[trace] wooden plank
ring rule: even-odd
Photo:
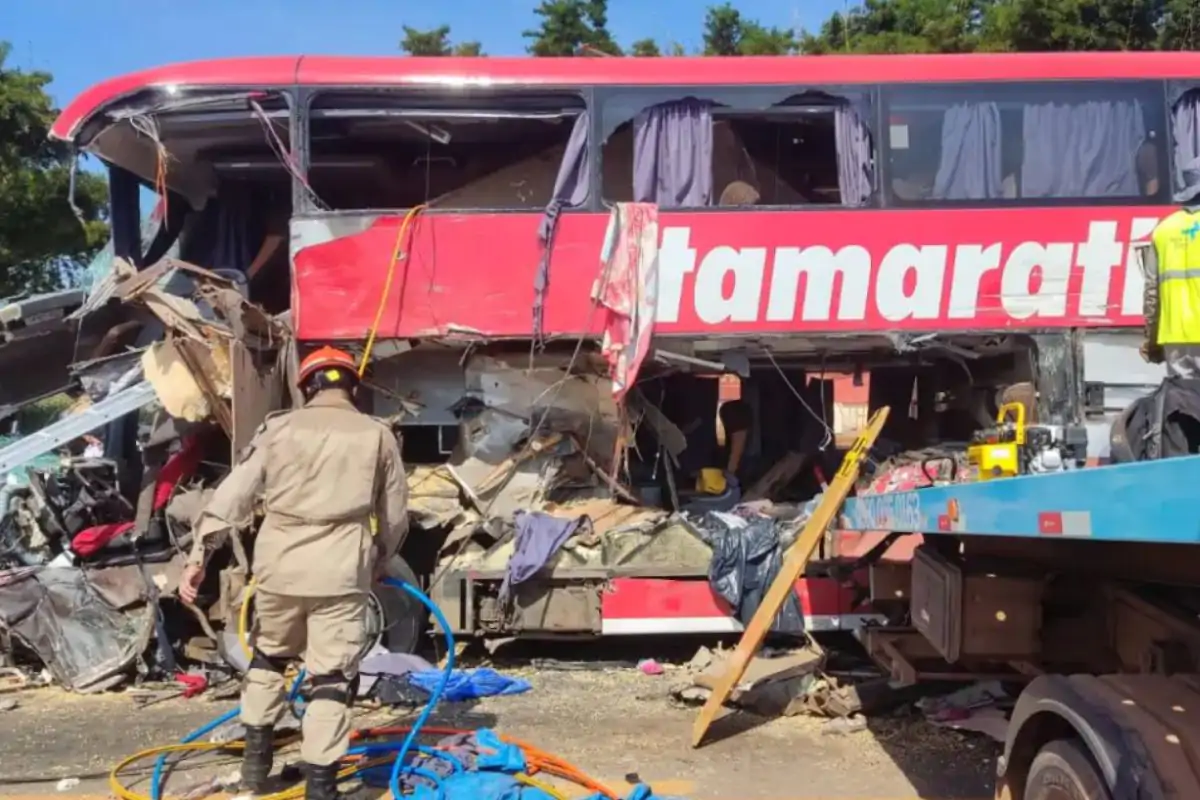
[[[848,452],[822,500],[789,550],[777,576],[769,588],[728,661],[726,670],[715,683],[713,690],[694,723],[692,734],[692,747],[698,747],[718,713],[742,677],[764,639],[795,582],[804,572],[810,558],[822,538],[827,527],[833,521],[859,474],[861,463],[879,435],[890,411],[884,406],[875,412],[865,429]]]

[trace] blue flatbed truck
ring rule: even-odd
[[[1200,799],[1200,546],[1200,455],[940,486],[848,499],[842,509],[841,529],[923,534],[923,542],[908,565],[877,563],[871,567],[871,601],[887,612],[891,623],[863,631],[866,649],[901,682],[985,675],[1025,683],[1013,711],[997,773],[996,800],[1150,800],[1154,798]]]

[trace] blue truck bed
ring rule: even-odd
[[[840,528],[851,531],[894,531],[1018,537],[1056,536],[1111,541],[1158,543],[1200,543],[1200,455],[1177,458],[1088,468],[1064,472],[924,488],[910,491],[858,497],[845,501]]]

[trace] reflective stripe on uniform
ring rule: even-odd
[[[1177,345],[1200,344],[1200,216],[1182,208],[1163,220],[1155,230],[1152,237],[1157,258],[1159,291],[1158,306],[1157,343],[1161,345]]]

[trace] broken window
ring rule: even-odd
[[[615,94],[604,103],[602,121],[606,138],[601,156],[605,200],[655,202],[664,208],[831,205],[856,207],[870,204],[874,185],[874,165],[868,96],[864,93],[795,92],[795,88],[743,87],[737,90],[698,90],[694,96],[670,96],[662,89]]]
[[[1164,139],[1161,83],[1001,84],[982,86],[952,85],[893,89],[887,93],[889,195],[896,204],[918,204],[929,201],[950,202],[1065,199],[1160,200],[1164,186],[1159,150]]]
[[[395,209],[427,204],[436,209],[534,210],[546,208],[555,197],[570,207],[587,200],[586,119],[582,98],[568,93],[478,94],[456,91],[453,97],[423,93],[340,92],[320,94],[311,106],[308,184],[319,206],[337,210]]]
[[[218,272],[235,281],[250,298],[276,313],[288,309],[290,298],[290,275],[286,242],[291,205],[290,114],[286,100],[278,96],[251,99],[241,96],[129,120],[140,141],[154,142],[159,168],[150,170],[174,190],[167,194],[167,204],[157,212],[174,221],[179,216],[181,202],[188,206],[182,220],[170,227],[179,229],[178,248],[179,258]],[[166,253],[171,243],[163,238],[158,254]]]

